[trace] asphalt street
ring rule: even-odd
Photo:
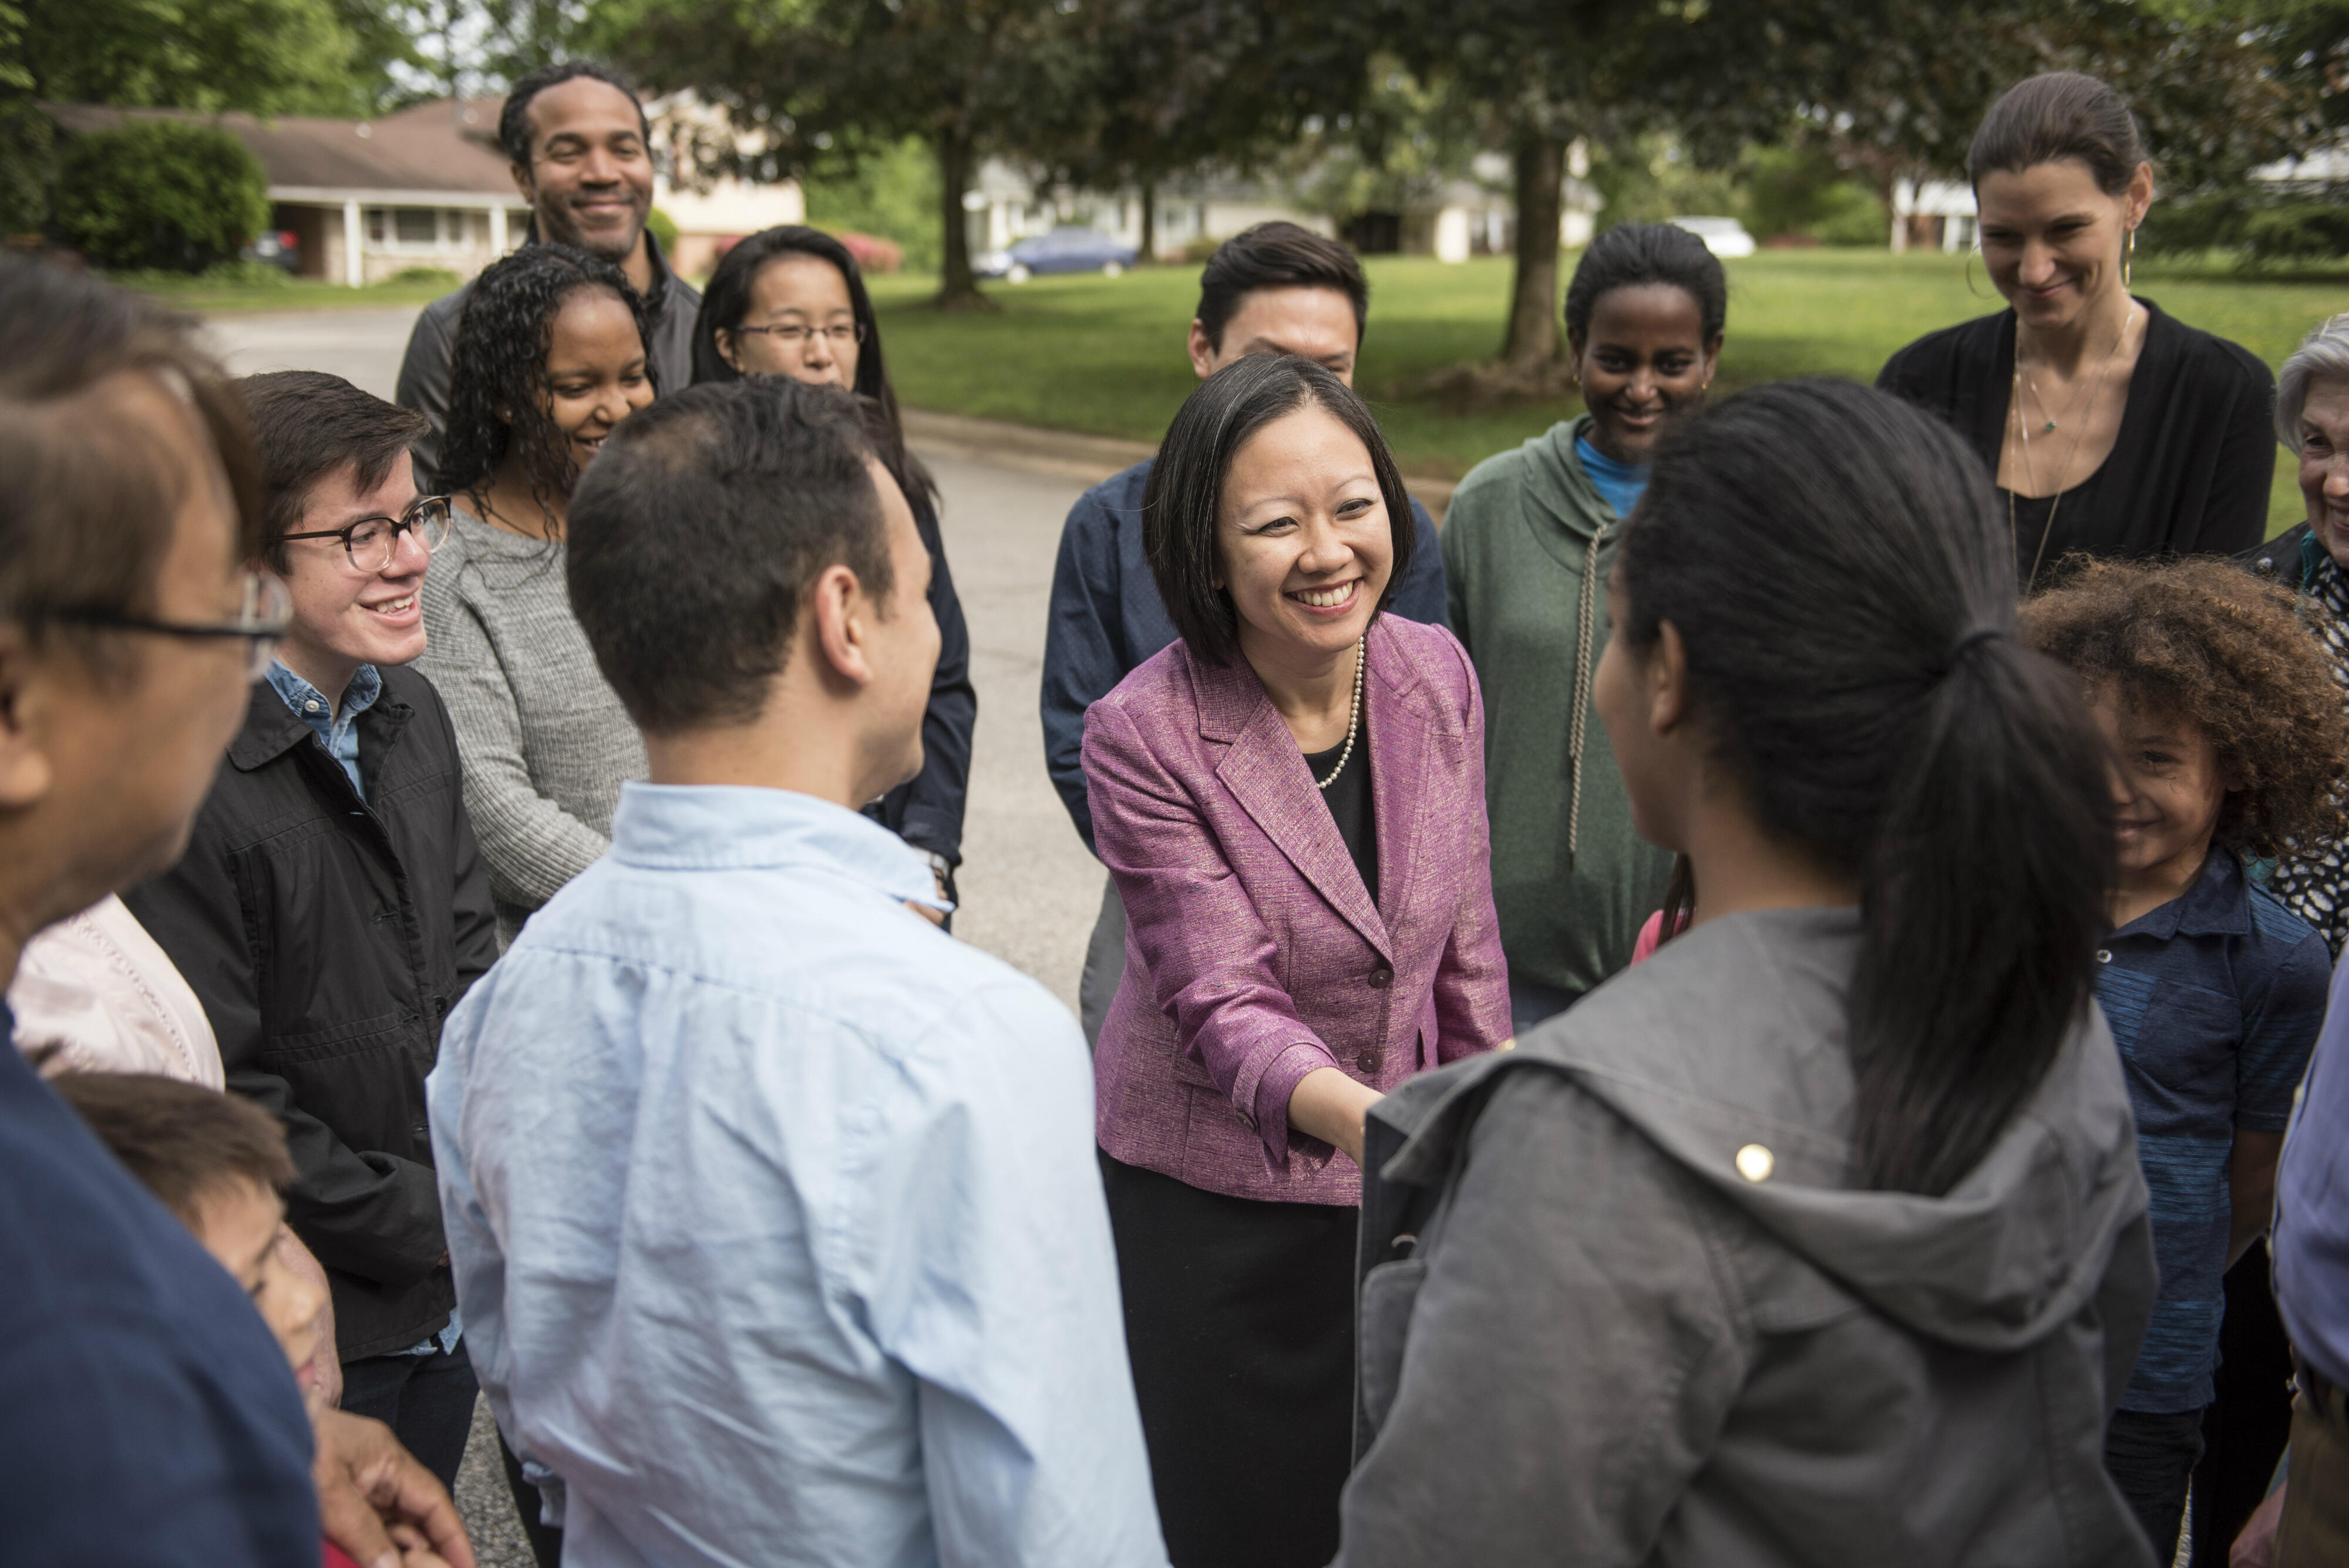
[[[1030,973],[1073,1008],[1084,946],[1100,902],[1101,872],[1066,817],[1043,766],[1038,697],[1050,573],[1061,521],[1084,485],[1065,462],[1018,467],[973,460],[968,444],[923,452],[943,493],[941,529],[973,642],[973,677],[979,701],[955,933]],[[293,368],[330,371],[389,399],[415,309],[397,308],[213,318],[208,325],[215,346],[234,375]],[[529,1558],[512,1518],[486,1406],[480,1409],[459,1492],[482,1568],[528,1568]]]

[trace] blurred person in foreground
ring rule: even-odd
[[[926,599],[928,552],[851,395],[768,376],[687,389],[624,424],[583,482],[571,511],[569,590],[600,667],[647,735],[652,782],[625,786],[607,853],[553,898],[452,1015],[429,1097],[461,1307],[498,1421],[539,1483],[568,1565],[983,1563],[1153,1568],[1165,1564],[1117,1309],[1115,1261],[1091,1139],[1089,1070],[1075,1022],[1032,981],[938,930],[905,906],[938,900],[929,864],[857,807],[916,774],[939,637]]]
[[[261,518],[256,466],[237,396],[191,341],[192,327],[116,288],[23,262],[0,265],[0,970],[10,973],[33,933],[174,862],[285,617],[282,593],[248,569]],[[316,1566],[321,1531],[370,1568],[398,1562],[385,1521],[414,1524],[456,1568],[472,1561],[448,1495],[379,1423],[305,1404],[285,1356],[236,1282],[111,1158],[14,1049],[0,1051],[0,1186],[10,1197],[0,1234],[0,1534],[11,1556],[48,1568],[132,1564]]]
[[[1041,717],[1048,771],[1088,849],[1095,844],[1081,753],[1086,710],[1179,635],[1144,553],[1143,511],[1154,456],[1089,489],[1071,509],[1063,528],[1053,573],[1041,687]],[[1344,244],[1286,221],[1255,225],[1219,245],[1202,271],[1198,306],[1187,331],[1186,354],[1201,380],[1235,360],[1253,355],[1294,355],[1320,365],[1350,388],[1367,327],[1370,290],[1359,261]],[[1125,923],[1114,880],[1106,878],[1100,913],[1086,951],[1080,986],[1080,1014],[1089,1044],[1097,1040],[1123,971]],[[1408,506],[1415,536],[1409,572],[1394,585],[1389,607],[1402,618],[1442,625],[1446,612],[1443,558],[1433,520],[1415,498]]]

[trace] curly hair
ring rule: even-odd
[[[2188,558],[2164,562],[2075,561],[2063,580],[2027,601],[2022,613],[2025,638],[2033,647],[2071,669],[2090,691],[2138,711],[2178,717],[2199,726],[2213,743],[2222,773],[2243,783],[2225,797],[2213,840],[2243,855],[2264,857],[2337,837],[2349,824],[2336,797],[2349,757],[2349,722],[2319,641],[2297,618],[2294,596],[2218,558]]]
[[[436,485],[450,493],[481,485],[495,472],[518,441],[534,497],[569,496],[579,471],[568,441],[545,410],[546,366],[554,318],[568,297],[583,288],[605,288],[628,306],[643,342],[651,341],[647,306],[616,265],[569,245],[547,242],[527,246],[485,268],[471,287],[451,355],[450,405]],[[648,358],[647,377],[656,377]]]

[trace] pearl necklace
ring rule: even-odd
[[[1354,678],[1348,733],[1344,750],[1329,776],[1316,781],[1317,788],[1326,791],[1333,784],[1342,773],[1350,759],[1357,739],[1363,686],[1363,670],[1366,663],[1365,639],[1357,641],[1357,667]]]

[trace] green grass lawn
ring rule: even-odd
[[[119,279],[134,289],[175,308],[203,315],[328,310],[426,304],[445,295],[455,286],[448,275],[428,280],[392,280],[356,289],[313,279],[291,278],[264,286],[237,282],[220,282],[199,275],[181,279],[150,272]]]
[[[1147,268],[1112,280],[1092,275],[987,286],[1000,312],[945,315],[925,307],[936,280],[912,275],[872,279],[895,387],[907,405],[1154,441],[1194,383],[1182,342],[1197,298],[1195,268]],[[1969,293],[1961,256],[1823,250],[1771,252],[1727,264],[1733,296],[1718,387],[1724,390],[1799,374],[1832,374],[1870,380],[1891,352],[1925,332],[1991,311],[1999,302]],[[1484,457],[1538,433],[1579,407],[1570,402],[1476,414],[1457,413],[1402,391],[1418,379],[1448,364],[1493,358],[1499,346],[1509,275],[1506,260],[1485,257],[1456,266],[1413,256],[1370,259],[1374,304],[1358,383],[1371,399],[1406,472],[1455,478]],[[2274,367],[2319,320],[2349,306],[2349,280],[2255,282],[2209,270],[2139,268],[2137,291],[2185,322],[2241,343]],[[2281,451],[2270,525],[2278,532],[2304,514]],[[1989,295],[1977,264],[1974,286]]]

